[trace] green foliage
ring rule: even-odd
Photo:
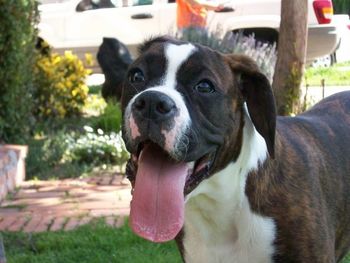
[[[103,113],[92,121],[92,127],[97,130],[97,129],[101,129],[105,132],[113,132],[117,133],[120,131],[122,122],[122,114],[121,109],[119,104],[115,104],[111,102],[109,102],[105,108]]]
[[[34,26],[38,21],[37,2],[34,0],[21,1],[15,0],[0,0],[0,92],[0,140],[9,143],[22,143],[29,136],[30,128],[34,125],[34,120],[31,115],[32,103],[33,81],[32,83],[33,64],[35,57],[35,44],[37,33]]]
[[[333,0],[334,13],[337,14],[346,14],[350,15],[350,1],[348,0]]]
[[[321,86],[322,79],[323,81],[324,79],[326,85],[329,86],[349,86],[350,84],[350,69],[349,71],[347,64],[342,64],[346,66],[345,67],[344,66],[335,64],[337,65],[335,65],[331,67],[310,67],[306,69],[304,79],[305,77],[305,84],[309,85],[310,86]]]
[[[64,156],[65,160],[71,161],[75,161],[81,163],[97,165],[110,164],[115,164],[120,165],[124,164],[127,160],[129,156],[125,148],[121,135],[114,132],[106,133],[101,129],[97,129],[96,132],[89,126],[84,126],[86,133],[82,134],[77,137],[71,136],[67,136],[65,140],[68,146]]]
[[[349,254],[340,262],[343,263],[350,263],[350,254]]]
[[[93,86],[89,86],[89,94],[100,94],[101,92],[101,85],[91,85]]]
[[[44,137],[30,140],[29,145],[30,150],[26,159],[27,165],[27,179],[35,178],[44,179],[57,179],[77,177],[89,172],[95,167],[109,165],[117,165],[121,167],[127,160],[129,156],[120,135],[114,132],[104,133],[100,128],[96,131],[86,125],[84,131],[68,131],[62,130]]]
[[[95,221],[87,225],[82,226],[75,230],[71,231],[46,232],[29,234],[25,233],[13,233],[7,232],[3,233],[5,247],[8,263],[41,263],[45,262],[50,263],[122,263],[177,263],[182,262],[174,241],[160,244],[152,243],[134,235],[127,224],[118,229],[111,227],[100,221]]]
[[[50,119],[43,122],[38,122],[36,126],[36,133],[35,137],[28,141],[30,151],[26,159],[27,167],[27,179],[33,178],[46,179],[53,178],[57,179],[62,178],[85,176],[95,172],[95,168],[112,168],[122,171],[124,162],[128,159],[128,154],[122,142],[120,134],[121,118],[121,111],[118,104],[111,104],[107,106],[101,96],[93,94],[88,96],[87,104],[83,107],[84,115],[61,119]],[[86,116],[87,111],[95,113],[93,115]]]
[[[35,69],[35,80],[36,90],[34,96],[35,109],[34,114],[40,119],[47,119],[64,118],[80,114],[87,99],[88,88],[85,84],[85,79],[90,72],[90,71],[84,68],[83,63],[78,57],[70,52],[66,52],[62,56],[58,54],[54,53],[46,55],[40,55],[37,61]]]
[[[83,169],[77,166],[68,165],[63,163],[62,160],[64,154],[68,146],[65,139],[66,137],[65,132],[59,131],[52,135],[48,135],[44,137],[39,138],[35,138],[28,141],[29,146],[29,150],[28,155],[26,159],[26,174],[27,179],[33,179],[34,177],[42,179],[47,179],[51,177],[55,178],[78,177],[83,170]]]

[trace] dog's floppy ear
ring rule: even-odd
[[[226,56],[227,60],[236,80],[238,80],[240,90],[244,98],[247,105],[250,117],[256,129],[263,137],[266,143],[269,154],[274,159],[274,146],[276,122],[276,110],[275,101],[269,81],[263,73],[262,74],[255,62],[248,56],[231,54]]]

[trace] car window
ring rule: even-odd
[[[153,3],[153,1],[151,0],[136,0],[136,1],[134,0],[133,6],[134,4],[134,6],[137,5],[149,5]]]
[[[110,1],[112,0],[81,0],[77,6],[76,11],[81,12],[95,9],[106,8],[112,8],[116,6]]]
[[[149,5],[153,3],[153,0],[83,0],[81,1],[80,1],[76,8],[76,11],[81,12],[97,9],[108,8],[123,7],[132,6],[145,5]]]

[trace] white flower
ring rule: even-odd
[[[85,127],[83,127],[86,132],[93,132],[93,128],[89,126],[85,125],[83,126]]]

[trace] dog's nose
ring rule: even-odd
[[[163,93],[156,91],[147,91],[137,97],[134,102],[132,106],[133,113],[137,116],[158,121],[166,120],[173,117],[177,111],[176,105],[174,101],[170,97]]]

